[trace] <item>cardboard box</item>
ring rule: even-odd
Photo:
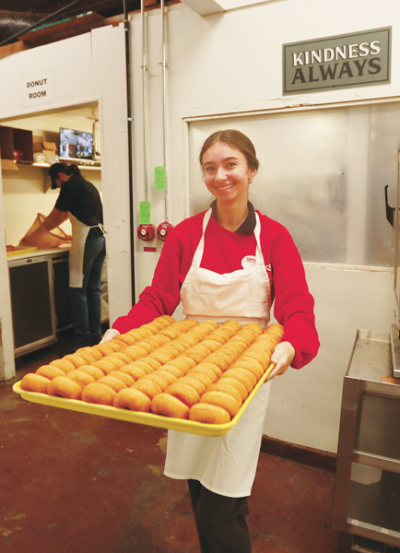
[[[34,136],[33,139],[33,153],[42,153],[45,158],[45,162],[51,161],[58,153],[58,149],[56,144],[52,142],[48,142],[44,141],[42,137]]]

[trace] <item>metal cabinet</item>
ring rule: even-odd
[[[382,375],[393,376],[390,335],[358,330],[348,370],[344,379],[337,462],[332,525],[334,529],[344,531],[392,546],[400,547],[400,386],[381,382]]]
[[[53,283],[52,260],[50,256],[39,256],[15,260],[8,263],[9,267],[14,343],[14,349],[16,357],[48,345],[57,341],[56,332]]]

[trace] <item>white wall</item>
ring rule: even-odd
[[[284,2],[268,2],[202,18],[185,5],[172,6],[167,11],[168,177],[171,221],[174,225],[189,214],[189,189],[205,184],[188,182],[188,127],[191,121],[221,118],[221,123],[230,116],[297,110],[300,104],[308,108],[348,104],[400,97],[399,40],[398,35],[397,0],[385,0],[376,7],[361,0],[340,0],[322,9],[319,0],[288,0]],[[274,381],[265,430],[267,435],[290,442],[335,453],[337,445],[343,377],[347,369],[358,327],[388,334],[394,321],[393,276],[391,269],[383,268],[346,267],[305,264],[310,289],[315,298],[317,325],[321,341],[321,349],[317,358],[307,367],[300,371],[291,370],[285,376]],[[393,27],[391,84],[287,97],[282,97],[282,44],[367,30],[387,26]],[[148,41],[148,85],[149,173],[151,177],[154,166],[162,163],[162,102],[160,10],[154,10],[147,15]],[[144,180],[142,134],[141,43],[140,15],[132,17],[132,78],[134,117],[135,191],[136,205],[144,196]],[[138,242],[136,259],[137,294],[150,282],[157,259],[157,254],[143,252],[145,244]],[[150,198],[152,204],[153,222],[156,226],[164,220],[164,194],[153,190],[151,179]],[[161,245],[155,241],[153,245],[160,251]],[[179,309],[175,317],[182,316]]]
[[[99,116],[101,124],[102,168],[101,172],[105,222],[108,252],[107,265],[109,297],[113,298],[110,308],[110,319],[114,319],[122,312],[126,312],[132,305],[129,218],[129,188],[127,144],[125,47],[123,27],[110,26],[76,37],[33,49],[0,60],[0,72],[3,82],[8,82],[7,87],[0,87],[0,123],[11,118],[30,117],[48,111],[61,111],[68,107],[96,102],[99,102]],[[39,101],[36,106],[27,106],[23,94],[26,80],[38,78],[47,74],[51,86],[47,97]],[[40,195],[40,177],[35,173],[29,173],[31,184],[16,183],[23,194],[30,194],[35,210],[48,210],[55,197]],[[7,282],[7,263],[0,265],[1,288],[0,293],[5,299],[9,297],[8,287],[2,284]],[[10,192],[6,218],[19,206],[15,192]],[[21,207],[19,218],[23,218],[23,225],[29,228],[32,213],[26,207]],[[11,329],[11,317],[2,309],[0,300],[0,322]],[[6,240],[12,242],[19,238],[20,228]],[[12,364],[13,360],[9,354],[4,362]],[[8,192],[12,185],[10,181],[5,183]],[[4,225],[3,208],[0,217]],[[5,378],[13,377],[12,370]],[[37,171],[33,167],[26,170]],[[90,178],[96,179],[92,173]]]

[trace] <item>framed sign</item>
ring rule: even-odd
[[[283,44],[283,95],[318,92],[339,88],[367,86],[390,83],[391,43],[391,27],[378,29],[296,43]]]

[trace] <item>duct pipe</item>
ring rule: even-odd
[[[131,266],[131,282],[132,304],[133,306],[135,303],[135,267],[134,236],[135,232],[134,225],[134,209],[133,186],[132,150],[132,116],[131,93],[131,82],[130,59],[130,25],[128,15],[126,0],[123,0],[124,21],[125,43],[126,78],[127,112],[128,151],[129,188],[130,227],[130,244]]]
[[[11,42],[16,39],[23,34],[30,31],[39,26],[63,12],[69,9],[69,8],[82,1],[83,0],[74,0],[74,1],[49,15],[37,21],[28,27],[18,31],[18,32],[4,40],[0,43],[0,47]]]
[[[148,157],[147,150],[147,129],[148,125],[147,118],[148,113],[147,104],[147,72],[146,49],[146,41],[147,37],[146,34],[145,7],[145,0],[141,0],[141,21],[142,43],[142,63],[141,67],[142,71],[142,89],[143,111],[143,139],[144,161],[145,192],[145,200],[147,203],[149,195],[148,174],[148,165],[147,161]]]

